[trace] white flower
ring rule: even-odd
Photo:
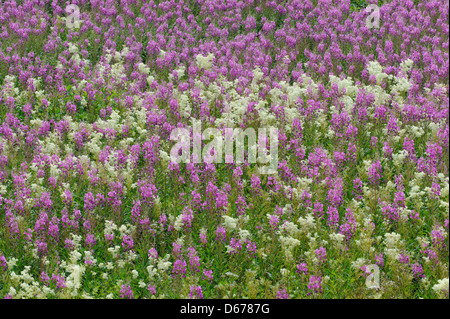
[[[339,248],[342,247],[342,244],[344,240],[345,236],[343,234],[339,233],[333,233],[329,236],[335,246]]]
[[[396,248],[387,248],[389,249],[385,249],[385,253],[387,257],[388,257],[392,260],[396,260],[398,259],[400,254],[398,249]]]
[[[394,232],[392,233],[386,233],[385,236],[385,244],[387,248],[393,248],[397,247],[400,241],[401,235]]]
[[[257,67],[253,72],[253,81],[256,81],[254,82],[261,80],[264,74],[261,71],[259,67]]]
[[[75,45],[71,43],[67,44],[69,45],[69,49],[68,47],[69,52],[73,54],[78,53],[78,47]]]
[[[403,164],[404,160],[408,155],[408,151],[404,150],[402,150],[397,153],[392,155],[394,164],[395,166],[399,167]]]
[[[113,234],[115,229],[117,229],[117,225],[113,222],[109,220],[105,220],[105,227],[104,234]]]
[[[150,76],[147,77],[147,82],[150,86],[153,82],[154,80],[155,82],[155,78],[154,77],[150,75]]]
[[[157,273],[157,269],[152,265],[149,265],[147,268],[147,270],[149,274],[149,279],[151,280],[155,277]]]
[[[15,296],[16,294],[16,289],[14,287],[10,287],[9,292],[8,294],[12,296]]]
[[[306,218],[300,217],[299,216],[298,223],[300,224],[302,232],[307,232],[311,229],[315,227],[315,225],[314,218],[312,214],[310,214],[305,217]]]
[[[286,231],[289,235],[294,237],[298,235],[300,231],[297,225],[291,222],[287,221],[280,225],[279,229],[281,232]]]
[[[167,261],[170,257],[170,255],[168,254],[163,258],[165,259],[160,258],[157,266],[159,271],[165,272],[172,264],[171,262]]]
[[[296,239],[289,236],[283,237],[285,236],[280,236],[279,238],[282,245],[287,251],[292,251],[294,247],[298,246],[300,243],[300,241]]]
[[[165,162],[168,162],[172,159],[168,156],[167,152],[166,152],[162,150],[160,150],[159,153],[161,159]]]
[[[108,270],[112,270],[114,267],[113,263],[112,262],[108,262],[106,265],[106,267]]]
[[[19,259],[17,259],[13,257],[11,259],[10,258],[8,262],[7,260],[7,264],[8,268],[9,269],[13,268],[16,264],[18,260]]]
[[[208,69],[208,70],[212,68],[212,61],[214,58],[214,54],[210,53],[208,56],[198,55],[196,57],[196,62],[198,67],[201,68]]]
[[[97,263],[97,259],[94,258],[91,251],[86,251],[84,252],[85,254],[85,260],[91,262],[93,266],[94,265]]]
[[[183,225],[183,214],[179,214],[176,219],[174,223],[174,228],[176,231],[180,231]]]
[[[224,220],[224,224],[227,231],[230,231],[235,229],[237,225],[237,220],[227,215],[223,215]]]
[[[148,74],[150,70],[149,69],[145,64],[141,62],[140,64],[139,62],[138,69],[141,73]]]
[[[121,237],[125,237],[123,236],[128,235],[130,234],[130,230],[128,229],[126,225],[121,225],[119,229],[119,230]]]
[[[367,262],[365,258],[358,258],[357,260],[352,262],[352,266],[354,269],[358,269],[366,264]]]
[[[449,278],[446,278],[438,280],[438,283],[431,288],[442,298],[448,298],[449,296]]]
[[[239,232],[240,239],[243,241],[246,241],[251,236],[248,230],[246,230],[240,229]]]
[[[401,62],[400,66],[403,72],[405,73],[410,70],[411,70],[411,67],[412,69],[414,63],[413,60],[409,59],[406,60]]]
[[[70,255],[70,260],[71,264],[77,264],[77,262],[81,257],[82,255],[77,250],[73,250]]]
[[[415,126],[411,126],[410,128],[415,137],[420,137],[424,134],[424,130],[420,127]]]
[[[391,190],[395,189],[396,185],[395,187],[395,183],[391,182],[393,181],[388,181],[385,188],[387,189],[385,190]]]
[[[76,295],[77,290],[81,287],[81,278],[85,270],[85,266],[75,265],[70,265],[66,268],[70,273],[66,281],[71,283],[74,291],[73,291]]]
[[[369,66],[367,67],[367,71],[368,71],[370,75],[375,75],[376,79],[376,82],[378,85],[381,84],[384,79],[388,78],[388,74],[384,73],[383,70],[382,66],[376,61],[371,61],[370,63],[369,61]]]

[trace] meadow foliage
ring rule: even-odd
[[[252,0],[155,0],[74,0],[70,2],[43,0],[4,0],[0,7],[0,298],[449,298],[449,46],[448,1]],[[276,128],[278,133],[278,165],[274,174],[260,174],[260,163],[238,162],[227,156],[221,164],[195,161],[176,163],[171,159],[171,132],[177,128],[189,131],[190,146],[200,137],[192,130],[195,121],[225,134],[226,128]],[[371,4],[379,5],[379,27],[368,27],[366,7]],[[379,287],[369,287],[366,283],[375,268],[379,270]],[[202,148],[209,142],[200,138]]]

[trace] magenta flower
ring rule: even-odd
[[[320,249],[315,250],[316,255],[320,262],[323,263],[326,261],[326,249],[323,247],[318,248]]]
[[[306,263],[299,263],[301,264],[297,264],[296,268],[297,268],[296,272],[300,275],[307,275],[308,273],[308,268]]]
[[[4,268],[3,269],[3,271],[6,271],[8,268],[5,256],[0,256],[0,267]]]
[[[226,231],[224,227],[220,226],[217,227],[216,236],[216,240],[218,241],[222,241],[222,242],[226,240]]]
[[[203,275],[202,279],[210,281],[213,280],[213,270],[205,270],[204,268],[203,273]]]
[[[65,281],[64,277],[59,275],[53,274],[51,278],[51,280],[56,282],[56,290],[57,288],[60,292],[61,291],[63,287],[64,288],[66,287],[65,282]]]
[[[399,257],[399,261],[404,264],[408,264],[410,259],[408,255],[404,254],[400,254]]]
[[[172,272],[172,276],[175,277],[185,277],[187,264],[186,261],[178,259],[177,259],[174,264]]]
[[[312,294],[310,293],[319,294],[317,293],[322,293],[322,277],[320,276],[314,276],[314,275],[310,277],[310,280],[308,285],[308,289],[312,291],[307,294],[310,295]]]
[[[201,286],[191,286],[190,288],[189,299],[203,299],[203,295]]]
[[[199,235],[200,239],[200,242],[204,245],[208,244],[207,243],[207,234],[201,232]]]
[[[289,299],[289,295],[286,290],[287,289],[282,289],[278,291],[277,292],[277,299]]]
[[[156,286],[154,285],[149,284],[147,288],[151,295],[155,295],[156,293]]]
[[[426,276],[423,273],[423,267],[419,263],[415,263],[411,265],[412,269],[413,275],[415,278],[423,278]]]
[[[381,163],[378,159],[378,161],[374,162],[369,169],[368,175],[369,181],[370,181],[372,185],[378,185],[382,177],[382,170]]]
[[[384,255],[382,254],[377,255],[376,253],[375,258],[376,264],[381,267],[385,266],[384,265]]]
[[[87,246],[91,249],[92,249],[92,248],[96,243],[95,236],[92,234],[87,234],[86,237],[86,241],[85,239],[86,245]]]
[[[50,278],[47,273],[43,271],[40,276],[40,282],[44,283],[47,287],[48,286],[50,279]]]
[[[269,224],[271,228],[272,232],[273,231],[278,227],[280,221],[279,216],[275,215],[270,215]]]
[[[148,251],[148,256],[149,258],[158,259],[158,254],[156,249],[152,247],[152,249],[151,247]]]
[[[122,285],[121,287],[120,294],[120,298],[123,299],[134,299],[134,296],[130,285]]]
[[[125,251],[131,250],[132,249],[134,244],[133,240],[131,236],[125,235],[123,238],[122,247],[123,247]]]

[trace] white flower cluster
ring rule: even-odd
[[[394,232],[392,233],[386,233],[385,236],[385,242],[384,240],[385,246],[385,252],[387,256],[393,260],[397,260],[399,256],[400,252],[399,248],[402,243],[401,239],[401,235]]]
[[[346,236],[340,233],[331,233],[329,236],[331,241],[332,241],[334,247],[339,248],[339,249],[343,247],[343,242]]]
[[[176,231],[180,231],[184,224],[183,221],[183,213],[180,213],[176,218],[174,224],[174,228]]]
[[[67,272],[71,273],[70,274],[66,279],[66,287],[71,290],[70,294],[74,297],[78,295],[78,290],[80,289],[81,285],[81,279],[85,270],[86,269],[84,265],[78,265],[77,262],[78,260],[81,256],[81,254],[76,251],[73,251],[71,255],[70,262],[71,263],[67,264],[65,268]],[[75,257],[74,253],[78,254]]]
[[[406,60],[401,62],[400,65],[401,68],[404,73],[405,73],[412,69],[413,65],[414,65],[414,61],[410,59],[408,59]]]
[[[251,235],[249,231],[245,229],[239,229],[239,236],[241,240],[245,242],[246,240],[251,238]]]
[[[134,233],[136,227],[135,226],[128,223],[124,224],[123,224],[119,227],[120,237],[123,238],[127,235],[130,236]]]
[[[179,110],[182,116],[186,118],[190,118],[192,109],[189,97],[186,91],[181,94],[177,94],[177,99]]]
[[[292,252],[295,247],[300,245],[300,241],[297,239],[290,236],[279,236],[279,239],[285,254],[286,258],[288,258],[288,259],[292,256]]]
[[[379,63],[378,61],[370,61],[366,71],[368,71],[370,75],[374,75],[376,78],[376,84],[379,85],[386,79],[389,77],[388,74],[387,74],[383,72],[383,68]]]
[[[225,229],[228,231],[230,231],[234,230],[237,226],[238,219],[235,219],[227,215],[223,215]]]
[[[15,96],[19,95],[19,89],[15,87],[16,76],[8,75],[6,75],[3,82],[3,86],[1,86],[1,90],[0,91],[3,91],[4,93],[3,97],[5,100],[9,97],[17,97]]]
[[[121,247],[120,246],[116,246],[114,247],[108,247],[108,252],[110,252],[113,256],[114,258],[118,258],[119,256],[119,252]]]
[[[357,269],[361,269],[359,268],[367,264],[367,259],[363,258],[358,258],[357,260],[352,262],[352,268]]]
[[[143,73],[148,75],[150,71],[149,67],[143,63],[141,63],[143,62],[139,63],[138,68],[139,72]]]
[[[211,53],[206,56],[200,55],[200,54],[196,56],[196,62],[198,67],[201,68],[209,70],[212,68],[212,61],[214,58],[215,57],[213,53]]]
[[[299,223],[301,227],[301,231],[304,233],[308,233],[311,230],[315,228],[315,223],[314,221],[315,219],[312,213],[309,213],[305,218],[301,217],[298,218],[298,223]]]
[[[329,77],[331,83],[334,83],[338,85],[338,89],[340,90],[345,89],[346,95],[347,96],[351,98],[355,98],[357,94],[358,90],[358,87],[354,85],[354,81],[350,78],[338,78],[337,76],[330,74]]]
[[[299,230],[297,225],[291,222],[287,221],[284,222],[284,223],[279,226],[279,230],[278,230],[280,234],[286,232],[291,236],[294,237],[298,237],[300,234],[300,230]]]
[[[163,273],[167,271],[170,267],[172,264],[172,262],[168,261],[170,257],[170,254],[168,254],[163,257],[165,258],[159,258],[157,268],[158,266],[158,270]]]
[[[259,81],[263,78],[264,74],[263,73],[259,67],[257,67],[253,72],[253,82],[255,83]]]
[[[79,51],[78,47],[74,44],[69,42],[68,45],[68,49],[71,54],[74,54],[79,52]]]
[[[448,298],[449,296],[449,278],[446,278],[438,280],[438,283],[431,288],[442,298]]]
[[[90,263],[91,265],[95,265],[97,263],[97,259],[94,258],[92,252],[90,251],[84,251],[85,257],[85,261]]]
[[[408,155],[409,154],[408,151],[404,150],[402,150],[397,153],[392,154],[393,161],[395,166],[400,167],[402,166],[405,159]]]

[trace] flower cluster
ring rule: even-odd
[[[79,20],[73,26],[61,1],[9,0],[0,3],[0,261],[0,298],[341,298],[448,298],[449,210],[449,110],[448,1],[382,1],[379,26],[368,28],[366,6],[377,1],[241,1],[171,0],[73,1],[79,9]],[[255,151],[248,133],[243,153],[238,140],[229,148],[206,138],[208,128],[226,136],[229,129],[276,128],[277,164],[273,174],[261,174],[261,163],[250,160]],[[189,148],[189,163],[175,161],[172,152],[174,129],[186,129]],[[269,139],[260,135],[257,157],[275,159]],[[380,289],[367,289],[368,269],[379,269]],[[226,152],[225,163],[212,163],[203,159],[218,158]]]

